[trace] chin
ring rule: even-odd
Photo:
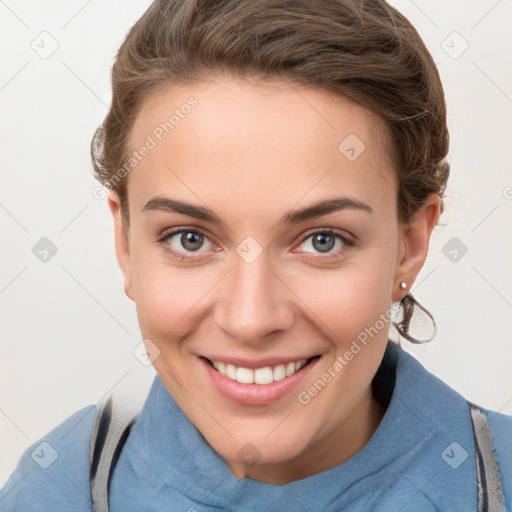
[[[236,436],[236,441],[229,444],[229,446],[224,445],[220,446],[213,446],[219,455],[225,459],[238,463],[245,463],[249,466],[257,464],[277,464],[289,461],[301,455],[311,443],[311,439],[307,437],[302,429],[295,431],[290,431],[290,429],[283,429],[279,434],[271,429],[266,429],[263,433],[261,430],[252,432],[245,430],[243,436]],[[272,432],[269,436],[268,432]]]

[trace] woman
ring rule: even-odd
[[[137,422],[116,423],[127,408],[113,409],[112,401],[80,410],[26,452],[1,493],[3,510],[204,511],[208,510],[437,511],[510,510],[512,506],[512,417],[472,405],[387,337],[392,323],[408,341],[421,342],[410,334],[410,322],[421,309],[410,290],[426,259],[431,232],[443,210],[443,195],[449,173],[445,99],[436,67],[420,36],[407,20],[384,2],[233,0],[222,1],[155,1],[126,37],[113,68],[112,109],[93,139],[92,154],[97,179],[110,190],[108,201],[114,222],[116,252],[127,296],[134,301],[147,355],[157,373]],[[53,449],[59,455],[55,462],[36,466],[37,458],[48,461]],[[403,310],[402,322],[396,322],[396,304]]]

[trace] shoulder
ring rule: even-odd
[[[402,397],[409,407],[434,431],[438,433],[438,438],[447,443],[450,439],[457,441],[457,447],[462,446],[472,462],[470,478],[476,477],[475,456],[474,448],[475,438],[474,428],[482,430],[482,424],[477,422],[474,426],[470,409],[472,402],[428,370],[414,357],[400,348],[399,353],[404,386],[402,390]],[[505,501],[506,510],[512,510],[512,416],[497,412],[486,408],[478,404],[472,404],[485,413],[491,434],[493,448],[498,461]]]
[[[89,484],[89,463],[90,441],[97,409],[96,405],[89,405],[76,412],[25,450],[5,485],[0,491],[0,510],[7,512],[15,511],[34,512],[53,510],[51,512],[69,511],[71,503],[75,512],[92,511]]]

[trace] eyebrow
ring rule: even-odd
[[[278,224],[285,225],[289,225],[296,224],[331,213],[335,211],[351,209],[354,210],[364,211],[372,214],[374,211],[371,206],[357,199],[350,197],[339,197],[320,201],[303,209],[291,210],[283,215]],[[215,224],[223,224],[222,219],[214,212],[207,207],[197,206],[173,199],[161,196],[154,196],[146,203],[141,212],[158,211],[164,211],[186,215],[201,220],[208,221]]]

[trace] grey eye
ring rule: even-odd
[[[306,252],[313,252],[322,253],[333,252],[333,249],[341,249],[346,242],[338,235],[326,232],[326,233],[319,232],[311,235],[304,239],[300,247],[306,246],[306,248],[301,248],[301,251]],[[338,243],[336,246],[336,240]]]
[[[207,236],[197,231],[191,230],[182,230],[184,229],[172,232],[166,235],[163,240],[175,252],[181,253],[186,252],[205,252],[203,251],[199,251],[204,245],[205,241],[209,241]]]
[[[200,248],[203,244],[203,235],[193,232],[182,232],[181,235],[180,242],[184,248],[191,251],[195,251]]]

